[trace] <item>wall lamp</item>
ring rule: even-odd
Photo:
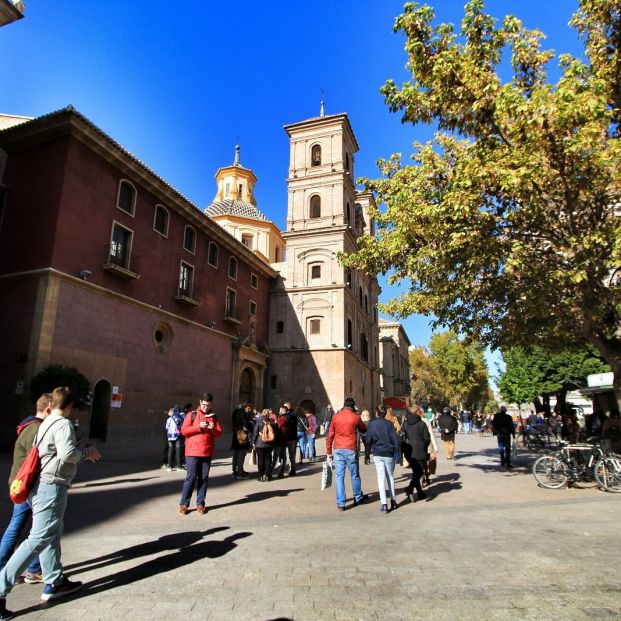
[[[81,269],[78,276],[84,280],[86,280],[92,273],[90,270],[86,269]]]
[[[208,321],[206,325],[210,328],[214,328],[216,326],[216,322],[214,321]]]

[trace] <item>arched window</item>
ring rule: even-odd
[[[137,193],[135,188],[128,180],[121,180],[119,186],[117,201],[117,207],[120,209],[133,216],[135,208],[136,196]]]
[[[351,290],[352,288],[352,273],[350,269],[346,269],[345,272],[345,283]]]
[[[363,294],[362,289],[363,288],[359,287],[359,302],[360,306],[362,306],[363,300]]]
[[[365,293],[364,298],[364,307],[365,313],[369,314],[368,313],[368,297]]]
[[[216,243],[210,241],[208,249],[208,264],[215,268],[218,268],[219,249]]]
[[[346,209],[346,223],[349,224],[351,223],[351,210],[349,202],[347,202]]]
[[[237,277],[238,263],[236,259],[234,257],[230,257],[229,261],[228,276],[236,281]]]
[[[160,205],[156,205],[155,210],[154,219],[154,223],[153,227],[155,231],[166,237],[168,236],[168,232],[169,214],[167,210],[164,206]]]
[[[346,156],[345,165],[346,171],[349,171],[350,169],[350,162],[349,155],[346,151]]]
[[[196,233],[192,226],[186,225],[184,232],[183,244],[183,248],[189,252],[193,253],[195,252],[196,238]]]
[[[310,200],[310,207],[309,216],[311,219],[320,218],[321,216],[321,200],[319,195],[313,195]]]
[[[317,166],[321,165],[321,147],[318,143],[312,147],[311,152],[311,166]]]

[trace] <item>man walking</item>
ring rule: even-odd
[[[458,424],[449,407],[444,407],[442,413],[438,418],[438,425],[440,429],[441,435],[447,460],[453,460],[455,451],[455,434],[458,428]]]
[[[284,410],[287,416],[287,422],[285,430],[287,439],[287,450],[289,458],[290,467],[289,476],[296,476],[296,453],[298,440],[297,425],[297,416],[291,410],[291,403],[286,401],[280,409],[282,411]]]
[[[493,432],[497,439],[501,462],[502,467],[512,468],[511,457],[511,439],[515,437],[515,429],[512,417],[508,414],[505,406],[501,406],[500,411],[495,414],[492,422]]]
[[[32,446],[40,424],[51,412],[50,401],[51,393],[44,393],[36,402],[36,415],[28,417],[20,422],[17,428],[18,437],[14,447],[13,461],[8,484],[14,480],[18,471],[28,454]],[[23,503],[13,505],[13,514],[0,543],[0,570],[5,566],[13,553],[18,539],[32,515],[32,508],[29,500]],[[42,582],[41,569],[38,557],[36,557],[28,567],[24,576],[24,582],[33,584]]]
[[[233,411],[231,424],[232,434],[232,439],[231,448],[233,452],[232,467],[232,476],[238,480],[249,478],[249,473],[244,470],[245,457],[250,449],[250,440],[251,432],[249,419],[252,408],[251,404],[244,402]]]
[[[343,408],[333,415],[326,444],[327,457],[333,456],[336,472],[336,500],[338,509],[344,512],[346,503],[345,482],[345,469],[349,469],[354,499],[354,506],[365,502],[368,497],[362,493],[361,481],[359,473],[359,466],[356,452],[357,444],[357,432],[366,433],[366,426],[361,420],[356,411],[354,398],[350,397],[345,399]]]
[[[96,463],[102,456],[96,447],[82,448],[77,447],[73,426],[69,420],[73,403],[73,396],[69,388],[63,387],[53,390],[51,401],[52,411],[39,426],[36,441],[39,445],[41,472],[30,499],[32,510],[33,524],[29,536],[16,550],[0,573],[0,619],[9,619],[13,615],[6,608],[6,595],[12,590],[17,578],[38,554],[40,558],[45,586],[41,598],[44,602],[70,594],[81,588],[82,582],[69,580],[64,574],[60,559],[60,541],[63,531],[68,490],[76,474],[76,464],[88,460]]]

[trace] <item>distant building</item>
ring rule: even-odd
[[[411,390],[410,375],[409,349],[411,344],[405,331],[400,323],[383,319],[379,319],[379,361],[381,377],[381,384],[382,398],[386,399],[394,397],[409,397]]]
[[[23,0],[0,0],[0,27],[6,25],[23,18],[25,7]]]

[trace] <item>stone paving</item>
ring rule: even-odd
[[[406,471],[396,467],[399,508],[387,515],[380,514],[374,465],[361,466],[364,491],[372,496],[369,503],[338,513],[333,488],[320,492],[320,463],[304,464],[296,477],[264,483],[231,479],[226,437],[213,467],[206,516],[177,514],[183,472],[166,472],[154,467],[161,450],[129,445],[103,446],[104,462],[81,465],[69,502],[62,555],[68,575],[85,582],[82,592],[44,608],[39,605],[41,585],[18,584],[6,602],[23,620],[65,621],[198,619],[207,621],[292,619],[296,621],[499,620],[566,620],[607,619],[621,616],[619,514],[621,495],[604,493],[594,488],[547,490],[538,488],[529,470],[533,456],[522,454],[511,472],[499,468],[494,438],[459,434],[455,461],[440,459],[428,500],[411,504],[405,499]],[[5,524],[12,508],[7,498],[0,508],[0,518]],[[8,473],[8,458],[5,454],[0,464]],[[318,453],[323,454],[324,441],[318,440]]]

